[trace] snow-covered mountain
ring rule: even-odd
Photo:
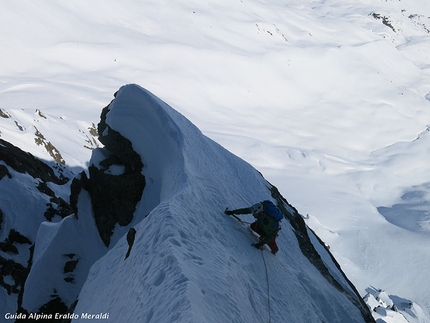
[[[28,165],[21,169],[8,159],[9,152],[18,149],[3,141],[2,146],[7,153],[2,155],[5,176],[0,183],[8,202],[33,201],[33,221],[28,221],[29,211],[14,212],[14,206],[3,207],[3,233],[10,232],[3,245],[10,248],[2,250],[9,256],[3,259],[16,268],[3,277],[3,285],[10,296],[3,295],[7,313],[18,313],[25,318],[44,320],[65,318],[82,321],[92,317],[114,322],[283,322],[287,321],[302,322],[374,322],[369,309],[322,243],[306,226],[302,217],[258,171],[205,136],[183,116],[137,84],[121,87],[112,103],[103,110],[98,128],[100,141],[106,145],[93,151],[89,169],[76,176],[70,184],[70,205],[56,196],[57,188],[67,182],[66,177],[58,178],[50,168],[22,151],[13,160],[20,161],[24,155],[41,173],[33,173]],[[266,251],[259,251],[249,245],[255,240],[248,227],[223,213],[224,206],[240,207],[271,198],[285,213],[284,225],[277,240],[281,250],[276,256]],[[49,218],[43,209],[52,209],[45,200],[47,195],[64,202],[63,207],[53,209],[69,211],[65,214],[59,212]],[[29,191],[15,198],[18,189]],[[53,218],[59,215],[65,216],[60,222]],[[6,193],[14,185],[16,190]],[[252,221],[250,216],[243,221]]]
[[[31,170],[35,175],[59,178],[46,185],[24,174],[15,174],[20,184],[10,182],[7,169],[0,167],[1,183],[9,180],[10,186],[3,186],[0,198],[2,213],[35,215],[24,220],[2,221],[2,258],[9,259],[17,247],[24,257],[16,267],[7,261],[2,263],[4,273],[16,272],[19,277],[30,255],[26,238],[34,242],[40,222],[49,220],[56,222],[75,211],[67,206],[72,180],[84,170],[90,178],[89,163],[94,148],[103,146],[96,134],[101,109],[122,84],[137,83],[154,93],[189,119],[206,135],[259,170],[305,217],[305,221],[325,243],[373,311],[375,318],[388,322],[430,322],[430,286],[427,279],[430,263],[429,206],[429,102],[430,4],[424,0],[364,0],[348,1],[318,0],[300,1],[222,0],[201,2],[180,0],[171,2],[126,0],[119,3],[113,0],[60,2],[46,1],[37,3],[25,1],[1,3],[0,50],[0,138],[43,160],[53,168],[54,175],[41,166]],[[77,260],[70,255],[65,260],[69,270]],[[5,288],[5,302],[15,305],[19,299],[10,299]],[[5,274],[6,283],[13,286],[14,275]],[[404,317],[392,308],[403,309]]]

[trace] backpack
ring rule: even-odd
[[[274,225],[274,229],[277,230],[279,229],[279,223],[283,218],[284,217],[283,214],[276,205],[272,202],[268,200],[266,200],[261,203],[263,204],[265,211],[265,213],[271,217],[276,221]]]

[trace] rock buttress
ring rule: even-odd
[[[102,240],[108,247],[116,222],[123,227],[131,223],[137,204],[140,200],[145,186],[145,178],[141,173],[143,166],[140,155],[134,151],[131,141],[124,137],[118,132],[112,129],[105,123],[106,115],[109,111],[109,106],[103,109],[101,116],[101,120],[98,126],[99,139],[105,146],[102,155],[108,156],[97,165],[90,165],[89,170],[90,178],[86,180],[88,189],[90,193],[96,225]],[[113,166],[123,168],[122,174],[113,174],[110,170]]]

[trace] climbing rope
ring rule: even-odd
[[[265,268],[266,276],[267,287],[268,303],[268,312],[269,316],[268,323],[271,323],[271,311],[270,292],[270,288],[268,272],[266,261],[263,252],[263,250],[261,250],[261,253],[263,260]],[[240,218],[234,214],[228,214],[235,218],[237,221],[243,224],[251,224],[253,223],[249,222],[244,221]],[[226,208],[226,212],[228,209],[229,208]]]
[[[264,255],[263,250],[261,250],[261,253],[263,260],[265,268],[266,276],[267,288],[268,308],[268,312],[269,316],[268,323],[271,323],[271,310],[270,293],[270,288],[269,279],[268,270],[266,262]]]

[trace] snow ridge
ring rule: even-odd
[[[129,139],[145,164],[143,171],[148,182],[132,223],[137,233],[129,258],[123,260],[128,247],[124,235],[92,268],[80,294],[75,313],[109,312],[111,319],[130,322],[134,320],[165,322],[260,322],[268,320],[266,272],[259,251],[251,247],[252,238],[247,229],[221,213],[226,205],[235,206],[248,205],[256,201],[272,198],[269,183],[252,167],[203,135],[188,120],[145,90],[135,85],[128,85],[120,89],[111,105],[106,121],[111,127]],[[273,322],[282,322],[287,318],[293,321],[324,319],[333,322],[364,322],[361,311],[326,280],[317,269],[303,255],[293,231],[287,223],[279,239],[282,250],[276,257],[269,254],[263,255],[269,272],[271,308],[270,312]],[[144,201],[152,201],[149,207]],[[332,297],[337,301],[327,301]]]
[[[306,222],[327,245],[362,295],[384,289],[398,309],[416,310],[420,304],[424,313],[409,315],[408,322],[428,322],[430,305],[428,270],[430,264],[429,247],[429,166],[429,89],[430,3],[426,0],[297,1],[223,0],[166,3],[154,0],[140,1],[135,0],[92,2],[77,0],[72,2],[44,2],[37,5],[27,1],[1,3],[2,78],[0,85],[0,134],[2,138],[52,165],[56,156],[65,162],[66,168],[55,166],[54,171],[70,178],[87,169],[93,148],[100,146],[95,129],[100,111],[120,84],[134,82],[142,84],[171,104],[214,140],[250,163],[283,192],[305,217]],[[19,232],[34,243],[40,221],[59,222],[56,197],[68,198],[70,184],[41,183],[27,174],[18,173],[0,161],[0,196],[1,256],[7,265],[14,261],[15,275],[6,270],[4,280],[10,291],[20,287],[14,279],[27,264],[30,246],[13,240],[13,232]],[[14,309],[17,295],[1,289],[0,303]],[[145,203],[148,212],[160,203],[161,185]],[[112,242],[123,240],[129,226],[115,228]],[[379,314],[374,318],[392,323],[393,318],[388,308],[386,318]],[[123,168],[113,164],[109,170],[113,175],[123,173]],[[69,268],[77,257],[63,258]],[[99,149],[92,156],[94,165],[104,158],[95,156]],[[403,299],[409,300],[414,306],[406,308]],[[48,203],[52,218],[45,218]],[[183,181],[197,181],[187,174]],[[50,189],[55,191],[55,197],[47,195]]]

